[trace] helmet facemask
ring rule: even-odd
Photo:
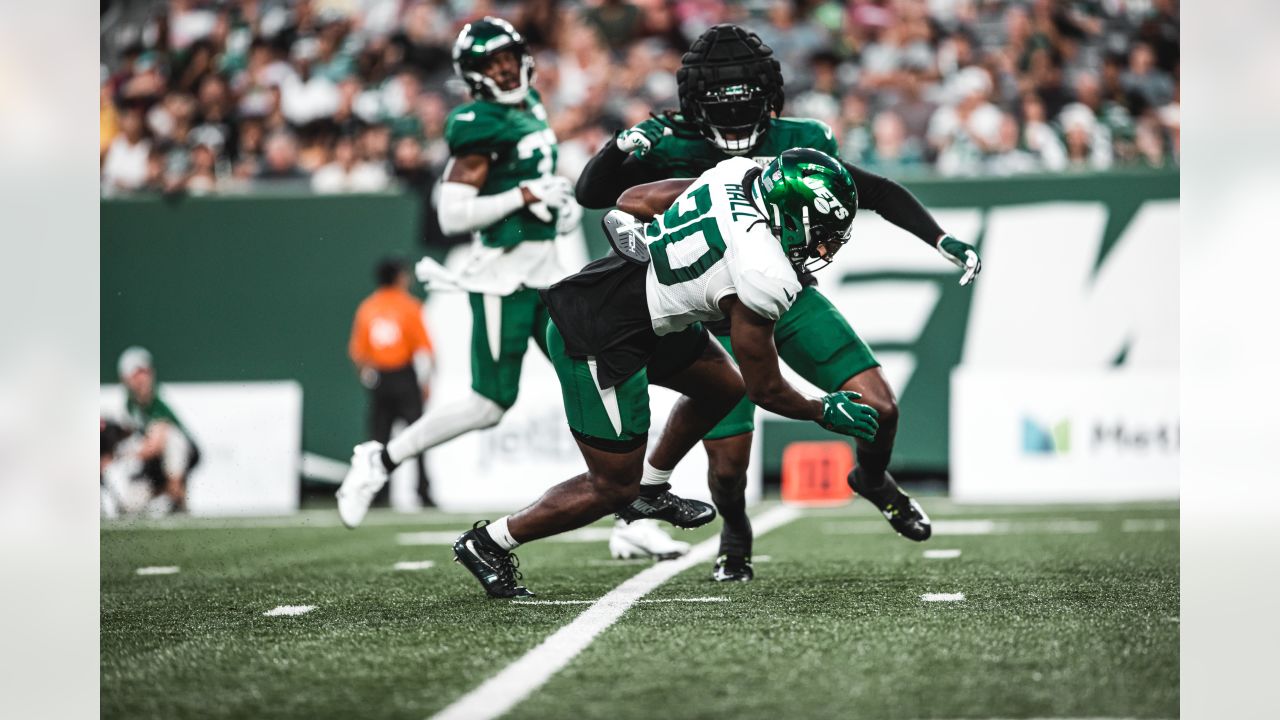
[[[757,143],[770,117],[771,99],[760,87],[747,84],[727,85],[711,91],[698,98],[694,106],[698,125],[708,140],[725,152],[732,155],[740,155],[750,151]]]

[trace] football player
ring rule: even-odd
[[[813,148],[838,158],[838,145],[830,128],[816,120],[780,117],[784,99],[780,66],[757,34],[727,23],[710,28],[695,41],[677,73],[681,111],[651,118],[621,133],[591,160],[576,183],[577,200],[587,208],[611,207],[626,188],[666,178],[693,177],[731,156],[746,156],[763,165],[789,147]],[[930,520],[918,503],[899,488],[887,470],[897,429],[898,411],[895,395],[870,349],[818,289],[810,271],[799,270],[803,290],[777,323],[775,341],[782,360],[823,391],[853,390],[878,411],[880,429],[874,440],[857,439],[857,465],[847,480],[853,490],[873,503],[899,534],[919,542],[931,536]],[[704,443],[709,459],[709,482],[714,500],[724,520],[719,557],[712,572],[715,580],[751,580],[752,533],[743,498],[753,430],[754,406],[746,399],[708,434]],[[969,284],[982,268],[976,249],[947,234],[909,191],[889,180],[844,163],[856,186],[859,204],[923,240],[964,271],[960,284]],[[709,326],[719,342],[732,353],[731,328],[727,320]]]
[[[454,71],[468,86],[472,101],[455,108],[446,119],[445,137],[452,154],[439,190],[438,215],[441,228],[448,234],[471,232],[473,237],[471,255],[457,279],[468,289],[472,314],[472,393],[459,404],[434,407],[386,445],[370,441],[354,447],[350,469],[337,494],[340,519],[352,529],[361,523],[373,498],[397,465],[463,433],[495,425],[516,400],[523,358],[531,337],[544,352],[547,312],[536,292],[564,276],[554,246],[558,228],[577,222],[570,181],[555,175],[558,148],[543,105],[533,87],[534,61],[521,35],[504,19],[487,17],[464,26],[453,48]]]
[[[560,382],[569,425],[589,470],[552,488],[530,507],[491,523],[480,521],[454,543],[455,556],[493,597],[528,597],[512,550],[519,545],[584,526],[611,512],[627,519],[641,515],[695,528],[715,518],[712,506],[672,495],[668,480],[675,465],[744,396],[773,412],[872,443],[877,433],[876,409],[858,402],[857,392],[836,391],[819,398],[805,396],[782,378],[774,342],[775,325],[803,292],[795,267],[813,259],[831,259],[846,241],[858,202],[853,179],[841,163],[818,150],[788,149],[763,169],[746,158],[729,158],[700,175],[696,181],[670,181],[632,188],[619,199],[619,209],[651,222],[616,224],[631,248],[644,247],[647,258],[615,254],[594,262],[542,293],[552,319],[545,341]],[[644,458],[649,430],[648,384],[667,386],[682,394],[648,460]],[[729,342],[741,373],[720,344],[711,341],[701,322],[729,319]]]

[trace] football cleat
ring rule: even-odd
[[[375,440],[359,444],[354,448],[349,470],[336,494],[339,514],[344,525],[350,529],[357,528],[365,517],[374,497],[387,481],[388,475],[381,458],[383,445]]]
[[[610,555],[616,559],[626,559],[652,557],[658,560],[668,560],[677,558],[687,553],[691,547],[689,543],[673,539],[660,528],[655,520],[641,519],[629,524],[620,520],[615,525],[609,543]]]
[[[719,582],[743,582],[752,581],[754,574],[750,557],[730,555],[722,555],[717,558],[713,569],[712,580]]]
[[[490,597],[501,598],[529,597],[535,594],[519,583],[522,577],[517,556],[493,545],[487,537],[481,537],[478,531],[490,522],[486,520],[476,521],[472,529],[462,534],[453,545],[455,560],[478,579]]]
[[[703,502],[679,497],[670,492],[668,483],[663,491],[652,497],[640,496],[629,505],[616,513],[616,517],[628,523],[641,519],[650,519],[663,520],[681,528],[688,529],[699,527],[708,523],[716,517],[716,511],[713,505]]]
[[[919,542],[927,540],[931,535],[931,521],[918,502],[902,491],[890,475],[886,471],[884,484],[880,488],[870,489],[865,486],[857,467],[848,475],[848,484],[855,493],[865,498],[875,506],[892,526],[894,530],[904,537]]]

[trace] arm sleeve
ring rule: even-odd
[[[852,175],[857,189],[860,207],[874,211],[891,223],[909,232],[933,247],[944,232],[929,212],[910,191],[897,183],[884,177],[865,171],[845,162],[845,166]]]
[[[628,188],[658,179],[663,179],[664,175],[651,166],[618,149],[614,140],[610,139],[588,163],[579,176],[575,189],[575,195],[579,204],[586,208],[602,209],[614,206],[619,196]]]
[[[440,186],[438,213],[438,220],[442,232],[447,235],[459,234],[479,230],[489,226],[521,208],[524,204],[521,188],[517,187],[498,194],[480,196],[478,188],[464,183],[442,182]]]

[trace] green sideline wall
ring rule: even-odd
[[[354,307],[371,289],[373,264],[388,253],[409,256],[423,253],[417,239],[421,199],[413,195],[388,193],[356,196],[271,196],[105,199],[101,205],[101,382],[115,382],[115,360],[125,347],[139,343],[154,352],[161,381],[218,381],[296,379],[304,388],[303,449],[328,457],[345,459],[353,442],[363,437],[364,399],[345,352]],[[1103,242],[1104,255],[1145,201],[1178,197],[1177,172],[1135,171],[1011,179],[932,180],[907,183],[927,206],[938,208],[982,208],[1062,200],[1107,202],[1110,212]],[[860,275],[859,280],[926,279],[939,281],[942,296],[919,338],[909,345],[877,345],[877,350],[905,350],[917,357],[918,366],[900,402],[904,417],[948,417],[948,373],[961,355],[970,295],[954,283],[930,274]],[[926,472],[945,471],[947,448],[945,433],[903,433],[898,440],[895,467]],[[766,476],[779,471],[782,447],[789,441],[831,437],[803,423],[767,422],[762,436]],[[588,212],[584,222],[593,258],[608,249],[598,229],[599,212]],[[827,271],[823,283],[850,281]]]

